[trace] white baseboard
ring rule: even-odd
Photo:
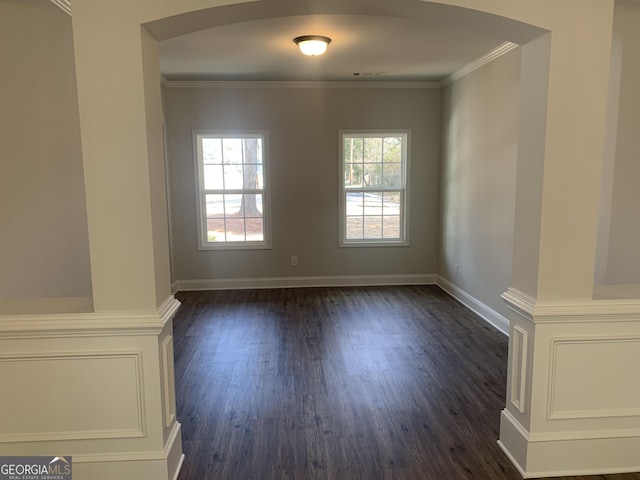
[[[580,432],[571,432],[570,436],[563,433],[538,436],[528,433],[520,423],[505,409],[501,414],[500,438],[498,444],[524,478],[579,476],[628,473],[640,471],[640,457],[632,453],[640,451],[640,436],[615,436],[608,434],[600,437],[580,438]]]
[[[232,289],[264,289],[287,288],[316,287],[368,286],[399,285],[431,285],[436,284],[437,274],[406,274],[404,275],[365,275],[343,276],[317,276],[295,277],[278,277],[222,279],[178,280],[173,283],[171,291],[223,290]]]
[[[480,301],[441,276],[437,276],[437,285],[450,295],[482,318],[505,335],[509,336],[509,320]]]

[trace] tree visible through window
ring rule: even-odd
[[[384,244],[404,244],[406,240],[406,220],[407,204],[406,197],[407,145],[408,132],[374,133],[361,132],[353,133],[342,132],[341,179],[341,245]]]
[[[213,132],[195,133],[198,181],[199,228],[200,248],[231,247],[268,247],[268,238],[266,224],[266,161],[265,146],[266,136],[262,134],[220,134]]]

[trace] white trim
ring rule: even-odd
[[[179,459],[178,464],[176,467],[175,473],[172,480],[178,480],[185,458],[185,454],[181,454]]]
[[[72,7],[71,0],[50,0],[50,1],[61,9],[66,13],[71,16],[72,14]]]
[[[147,461],[166,460],[166,458],[163,451],[143,451],[139,452],[122,452],[112,453],[90,454],[73,454],[73,463],[91,463],[114,462]]]
[[[41,337],[46,338],[57,337],[133,335],[148,335],[159,334],[169,320],[173,318],[181,303],[172,295],[156,310],[109,312],[72,313],[68,314],[40,314],[10,315],[0,316],[0,339],[9,339]]]
[[[520,413],[525,413],[525,405],[527,380],[528,350],[528,332],[517,325],[514,325],[511,347],[512,353],[511,373],[512,371],[510,402],[517,408]]]
[[[322,276],[288,277],[240,278],[188,280],[178,280],[174,283],[176,291],[220,290],[241,289],[268,289],[287,288],[320,287],[365,286],[412,285],[436,285],[436,274],[405,274],[403,275],[366,275],[344,276]]]
[[[497,443],[499,447],[511,462],[523,478],[528,478],[526,473],[523,469],[519,464],[515,458],[509,451],[502,442],[501,440],[497,440]]]
[[[164,456],[166,458],[168,458],[175,442],[180,436],[181,428],[181,424],[178,422],[174,422],[171,431],[168,437],[163,450]]]
[[[506,302],[508,307],[526,319],[534,323],[598,322],[637,322],[640,317],[640,300],[635,299],[623,300],[597,300],[589,299],[570,301],[538,301],[534,298],[513,288],[509,288],[501,297]]]
[[[108,453],[86,454],[73,454],[73,463],[83,464],[88,463],[117,462],[142,461],[146,461],[167,460],[170,452],[180,432],[181,423],[176,422],[173,426],[163,450],[159,451],[133,451]],[[179,464],[181,465],[184,458],[184,454]]]
[[[455,299],[471,310],[502,333],[509,336],[509,320],[460,288],[441,276],[437,276],[437,285]]]
[[[158,309],[158,313],[164,326],[171,320],[172,320],[175,314],[181,305],[181,303],[172,295],[168,297]]]
[[[519,45],[508,41],[503,43],[486,54],[464,66],[440,81],[440,86],[444,87],[454,82],[478,69],[505,54],[518,47]]]
[[[439,89],[441,86],[440,82],[418,81],[355,81],[200,81],[178,80],[169,80],[165,78],[163,85],[168,88],[281,88],[355,88],[359,89],[364,88],[376,88],[383,89],[387,88],[396,89]]]
[[[509,308],[525,318],[531,320],[533,319],[532,315],[535,307],[536,299],[516,289],[510,287],[500,296]]]
[[[587,430],[549,432],[539,433],[529,433],[526,429],[513,415],[509,410],[503,409],[501,413],[509,423],[522,437],[528,443],[539,443],[554,442],[613,439],[620,438],[640,438],[640,429],[636,428],[632,429]]]
[[[175,382],[174,350],[173,335],[168,335],[162,342],[161,356],[162,374],[162,382],[163,390],[165,427],[170,427],[176,419],[176,404],[175,393],[176,389]]]
[[[609,464],[606,453],[613,448],[624,448],[628,451],[636,451],[640,440],[640,431],[636,430],[627,431],[619,430],[588,432],[563,432],[539,434],[529,434],[526,430],[508,410],[504,409],[501,413],[501,439],[497,441],[499,446],[524,478],[532,478],[562,476],[576,476],[610,474],[636,472],[640,470],[640,464],[623,467],[614,467]],[[526,468],[519,463],[502,439],[503,433],[514,444],[509,447],[517,449],[521,447],[526,447]],[[554,451],[554,458],[564,459],[562,468],[551,470],[543,470],[540,466],[547,464],[550,450]],[[585,469],[580,467],[586,457],[592,457],[599,452],[603,452],[599,457],[603,460],[601,466]],[[612,447],[611,440],[625,441],[625,446]],[[545,442],[554,442],[547,446]]]

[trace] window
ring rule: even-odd
[[[194,144],[196,168],[199,249],[269,248],[267,186],[267,132],[237,132],[231,133],[209,132],[194,132]]]
[[[343,131],[339,133],[341,138],[340,199],[340,246],[393,245],[408,245],[407,219],[408,215],[408,200],[407,181],[409,161],[408,150],[410,131],[373,132],[367,131]]]

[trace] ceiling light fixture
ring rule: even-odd
[[[314,35],[307,35],[294,38],[294,42],[299,48],[302,53],[309,56],[315,56],[322,55],[326,51],[328,44],[332,41],[329,37]]]

